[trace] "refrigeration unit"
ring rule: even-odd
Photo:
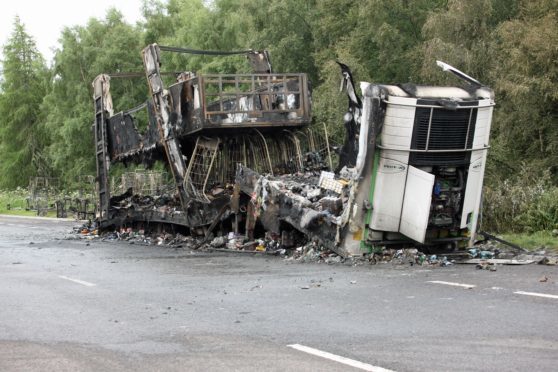
[[[474,238],[478,223],[494,100],[493,91],[470,77],[446,64],[439,62],[440,66],[468,82],[465,87],[418,86],[410,84],[388,85],[361,83],[363,98],[362,112],[360,117],[359,148],[356,167],[363,181],[370,183],[356,196],[353,213],[358,214],[360,205],[364,226],[355,223],[350,227],[354,238],[346,240],[344,245],[348,252],[357,253],[357,243],[360,248],[409,242],[419,245],[442,246],[449,248],[465,247]]]

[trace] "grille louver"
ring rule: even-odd
[[[476,108],[452,110],[448,110],[435,108],[431,110],[430,108],[418,107],[416,110],[415,119],[411,149],[420,150],[456,150],[460,149],[471,148],[473,142],[477,110]],[[470,152],[421,153],[415,152],[411,153],[410,159],[410,163],[414,165],[460,165],[469,163],[470,157]],[[432,113],[432,119],[430,127],[430,137],[428,133],[431,111]]]

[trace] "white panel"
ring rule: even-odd
[[[481,107],[493,106],[493,103],[491,99],[482,99],[484,100],[479,100],[478,104],[480,108]],[[492,107],[490,107],[490,110],[492,110]]]
[[[488,120],[490,117],[490,112],[491,108],[487,108],[486,107],[482,108],[479,108],[477,112],[477,121],[480,120]]]
[[[393,148],[397,148],[403,150],[409,150],[410,146],[410,137],[408,136],[394,136],[384,133],[382,136],[382,145],[386,147]]]
[[[485,130],[483,129],[485,128],[478,128],[479,132],[481,131],[484,133],[477,135],[475,133],[475,136],[473,142],[473,147],[474,149],[483,148],[486,143],[484,135]]]
[[[384,125],[384,127],[382,131],[384,135],[396,136],[408,138],[409,137],[408,132],[404,127],[393,126],[393,125],[388,126]]]
[[[472,152],[466,187],[465,191],[463,208],[460,227],[463,228],[469,228],[471,232],[471,238],[474,239],[482,194],[483,180],[487,155],[487,150]],[[486,106],[479,109],[477,115],[478,119],[473,148],[478,148],[488,145],[493,111],[490,100],[479,101],[479,106]],[[471,215],[470,225],[467,220],[469,215]]]
[[[408,105],[412,106],[416,105],[417,99],[415,98],[405,97],[401,97],[390,95],[388,97],[388,106],[390,103],[404,105]]]
[[[405,150],[409,149],[411,143],[414,121],[415,111],[415,107],[402,106],[392,105],[388,104],[381,136],[381,142],[383,146]],[[411,103],[416,103],[416,99],[403,99]]]
[[[400,132],[407,133],[408,131],[413,129],[413,121],[408,119],[402,118],[398,118],[394,116],[389,116],[391,117],[385,119],[384,124],[382,131],[386,130],[390,131],[387,133]]]
[[[397,151],[387,150],[383,150],[382,149],[381,154],[382,157],[390,159],[401,162],[405,164],[408,164],[409,160],[409,155],[411,154],[407,151]]]
[[[484,107],[478,109],[477,116],[477,120],[476,124],[474,137],[473,142],[473,148],[480,148],[485,147],[488,143],[489,135],[490,131],[490,127],[492,116],[492,107]]]
[[[386,119],[390,117],[400,118],[407,119],[414,119],[415,113],[415,106],[409,106],[393,105],[388,102],[388,109],[386,112]],[[417,102],[414,98],[410,104],[414,104]]]
[[[435,177],[434,175],[423,171],[412,166],[409,167],[406,184],[399,231],[403,234],[412,239],[421,243],[424,243],[426,231],[428,224],[432,194]]]
[[[480,201],[480,195],[482,188],[484,169],[484,161],[486,150],[478,152],[473,152],[469,169],[465,191],[465,195],[463,207],[460,228],[467,228],[467,216],[471,213],[473,214],[472,218],[476,219],[476,213],[478,213],[478,201]]]
[[[376,176],[373,204],[372,216],[370,224],[371,229],[397,232],[399,228],[400,218],[407,172],[407,164],[396,161],[392,159],[380,158],[378,172]]]
[[[493,111],[493,107],[490,107],[486,109],[482,109],[482,111],[487,111],[488,113],[488,118],[486,124],[486,129],[485,138],[486,144],[488,144],[490,135],[490,131],[492,119]]]

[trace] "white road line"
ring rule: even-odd
[[[303,352],[304,352],[327,359],[350,366],[356,368],[367,371],[376,372],[394,372],[394,371],[383,368],[354,360],[326,352],[306,346],[298,344],[292,344],[286,346]]]
[[[558,295],[554,295],[541,293],[531,292],[517,291],[513,293],[517,294],[524,295],[542,297],[547,298],[558,299]]]
[[[427,283],[441,284],[445,285],[463,287],[469,289],[476,287],[476,285],[466,284],[452,282],[440,281],[427,281]]]
[[[62,279],[68,280],[76,283],[84,285],[90,287],[96,286],[96,284],[85,281],[84,281],[77,279],[70,278],[65,276],[59,275],[58,277]]]

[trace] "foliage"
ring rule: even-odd
[[[18,187],[12,190],[0,190],[0,214],[8,214],[23,211],[27,208],[27,200],[28,194],[27,190],[20,187]]]
[[[313,88],[313,115],[317,124],[325,123],[335,142],[341,142],[343,137],[342,117],[347,107],[347,97],[339,91],[340,75],[336,60],[351,66],[356,82],[365,81],[380,83],[461,84],[454,76],[442,73],[434,61],[442,60],[464,71],[495,90],[496,103],[486,181],[485,225],[494,231],[530,231],[553,228],[556,222],[558,167],[558,48],[558,5],[556,0],[404,0],[355,2],[348,0],[143,0],[142,9],[145,20],[134,26],[127,24],[118,10],[110,10],[103,19],[91,19],[86,25],[64,28],[52,68],[48,70],[19,20],[14,25],[14,35],[4,48],[3,75],[0,82],[0,187],[24,186],[30,174],[41,173],[59,177],[69,185],[80,173],[94,174],[91,83],[97,74],[107,72],[143,71],[140,50],[149,43],[212,50],[268,49],[275,72],[308,72]],[[162,53],[163,71],[247,72],[249,67],[242,56],[219,57]],[[146,99],[147,89],[143,79],[125,81],[113,79],[111,89],[117,110],[132,107]],[[31,58],[19,60],[24,50]]]
[[[555,182],[558,178],[558,85],[558,48],[558,3],[554,0],[541,0],[537,1],[522,1],[518,16],[499,25],[495,31],[495,37],[497,44],[495,51],[496,63],[492,72],[497,95],[501,104],[496,117],[494,129],[495,142],[501,145],[502,156],[508,165],[527,160],[535,167],[542,170],[551,169]]]
[[[27,34],[21,21],[16,17],[14,23],[14,30],[8,42],[3,49],[3,77],[0,84],[0,157],[0,172],[3,176],[0,180],[0,187],[9,188],[26,185],[31,175],[45,171],[45,163],[42,157],[42,149],[44,144],[39,127],[40,114],[40,104],[47,88],[47,71],[43,59],[37,50],[35,43],[32,37]]]
[[[507,241],[511,242],[518,245],[523,248],[531,250],[536,250],[543,249],[549,251],[558,252],[558,237],[550,231],[538,231],[533,233],[528,234],[522,233],[512,233],[502,234],[502,238]]]
[[[48,158],[55,171],[55,175],[61,177],[71,184],[81,174],[94,174],[94,156],[92,155],[94,138],[92,126],[94,118],[91,88],[92,81],[98,74],[106,72],[119,72],[142,71],[142,64],[140,54],[142,47],[139,32],[136,28],[123,22],[122,14],[111,9],[104,20],[90,19],[86,27],[78,26],[64,29],[60,38],[61,48],[55,52],[51,89],[44,99],[42,109],[45,119],[43,126],[49,135]],[[147,95],[145,83],[139,80],[115,81],[110,85],[114,100],[115,110],[130,108],[144,101]]]
[[[28,190],[20,187],[18,187],[12,190],[0,190],[0,214],[24,216],[37,216],[38,214],[37,210],[31,210],[29,209],[28,201],[30,196]],[[50,210],[46,213],[46,217],[56,217],[56,210]]]
[[[483,217],[483,229],[490,231],[529,232],[558,229],[558,187],[554,186],[551,180],[550,173],[546,172],[541,178],[531,178],[532,172],[528,171],[528,166],[524,163],[522,172],[518,173],[522,176],[512,179],[506,179],[486,186],[484,192]]]

